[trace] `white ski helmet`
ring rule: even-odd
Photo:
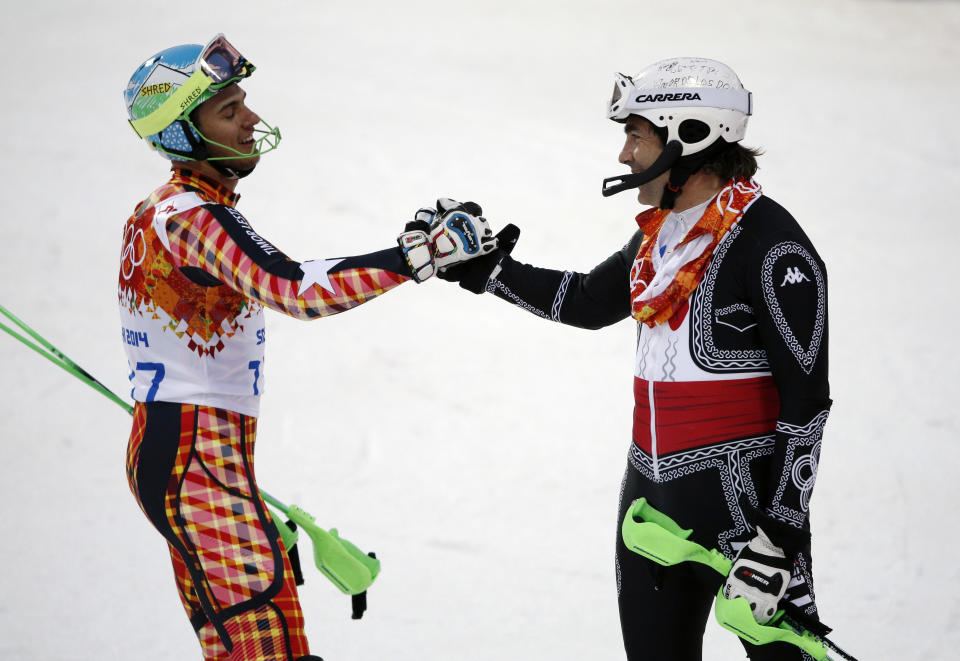
[[[623,123],[633,114],[650,121],[660,132],[665,142],[664,151],[654,164],[643,172],[605,179],[602,194],[606,196],[642,185],[672,168],[671,186],[677,194],[681,186],[711,155],[744,138],[748,119],[752,112],[752,94],[744,88],[736,73],[724,63],[704,58],[681,57],[660,60],[632,76],[617,73],[613,93],[607,105],[607,118]],[[672,204],[673,196],[665,198]]]
[[[617,73],[613,94],[608,106],[608,118],[624,123],[630,114],[642,116],[656,126],[667,129],[666,142],[677,140],[681,143],[683,156],[699,152],[711,145],[720,137],[730,144],[744,139],[748,119],[752,112],[752,94],[746,90],[733,70],[721,62],[703,58],[673,58],[656,62],[632,77]]]

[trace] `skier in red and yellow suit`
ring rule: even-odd
[[[255,140],[261,120],[246,104],[246,93],[236,84],[254,69],[220,34],[205,46],[189,45],[170,48],[147,60],[133,75],[125,93],[132,127],[155,149],[174,162],[171,178],[140,203],[124,226],[117,293],[135,409],[127,456],[127,480],[141,508],[168,543],[181,599],[208,661],[286,661],[320,659],[309,652],[291,567],[276,528],[257,489],[253,459],[260,399],[264,386],[264,307],[307,321],[346,311],[412,279],[421,282],[432,275],[437,264],[464,261],[493,248],[482,220],[457,213],[409,224],[394,247],[359,256],[296,262],[257,233],[237,208],[236,182],[253,171],[265,147],[279,140],[279,132],[268,128],[263,139]]]

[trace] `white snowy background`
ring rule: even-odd
[[[487,2],[37,2],[4,1],[0,28],[0,145],[0,301],[111,388],[128,393],[115,296],[122,224],[136,203],[166,177],[167,166],[128,129],[120,93],[138,63],[170,44],[205,41],[222,30],[259,68],[245,86],[251,107],[283,130],[283,142],[240,187],[240,208],[262,234],[297,259],[342,256],[387,247],[415,209],[441,196],[478,200],[496,228],[513,221],[524,231],[514,256],[541,266],[585,271],[619,248],[634,230],[634,196],[600,197],[601,178],[620,173],[621,128],[603,116],[614,75],[674,55],[708,56],[732,65],[756,98],[746,144],[764,148],[758,181],[801,221],[829,267],[832,416],[828,421],[812,515],[818,602],[836,640],[862,660],[955,659],[958,647],[958,461],[956,309],[960,3],[876,0],[627,2],[502,0]],[[268,315],[268,378],[256,451],[260,484],[383,559],[364,620],[349,620],[349,600],[313,570],[301,592],[312,649],[329,661],[375,659],[622,659],[613,559],[617,497],[630,437],[633,325],[627,321],[597,333],[566,328],[439,281],[403,287],[350,313],[308,324]],[[0,660],[200,659],[199,649],[175,595],[165,545],[137,508],[124,479],[124,455],[130,420],[119,408],[6,336],[0,337],[0,567]],[[710,621],[704,659],[743,658],[737,639]]]

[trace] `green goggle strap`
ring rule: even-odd
[[[180,118],[213,83],[213,80],[199,69],[188,78],[162,105],[147,116],[134,120],[129,120],[130,125],[139,137],[143,138],[158,133]]]
[[[628,510],[621,527],[622,538],[627,548],[663,566],[670,566],[689,561],[700,563],[710,567],[726,578],[732,568],[732,562],[716,549],[707,549],[701,545],[688,539],[692,531],[681,527],[667,515],[654,508],[643,498],[639,498]],[[759,645],[780,641],[799,647],[818,661],[829,660],[829,648],[811,633],[797,629],[785,620],[783,611],[779,611],[773,619],[774,625],[762,625],[757,622],[746,599],[739,597],[730,600],[723,596],[721,588],[717,596],[714,615],[722,626],[749,642]]]
[[[207,89],[219,89],[250,75],[255,69],[252,65],[248,65],[243,74],[221,83],[217,84],[200,68],[193,74],[158,108],[147,116],[129,122],[134,131],[141,139],[158,133],[179,119],[187,121],[203,140],[232,152],[238,157],[246,157],[251,155],[211,140],[205,137],[187,116],[188,112]],[[268,130],[254,130],[264,135],[255,142],[253,151],[261,155],[277,148],[281,137],[278,129],[261,120]],[[205,159],[209,160],[226,160],[236,156],[222,156]],[[160,145],[152,145],[156,149],[172,155]],[[260,149],[264,143],[268,145],[269,149]]]

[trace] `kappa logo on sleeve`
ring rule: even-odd
[[[797,284],[805,281],[810,282],[809,278],[802,272],[798,266],[791,267],[787,267],[786,273],[783,281],[780,286],[782,287],[788,284]]]
[[[816,260],[807,248],[794,241],[785,241],[772,247],[763,260],[760,274],[764,297],[771,320],[779,332],[784,342],[806,373],[810,374],[816,363],[820,347],[826,340],[826,277]],[[780,272],[781,265],[792,262],[804,266],[788,266],[779,287],[776,282],[782,278],[774,272]],[[783,289],[790,284],[789,290]]]

